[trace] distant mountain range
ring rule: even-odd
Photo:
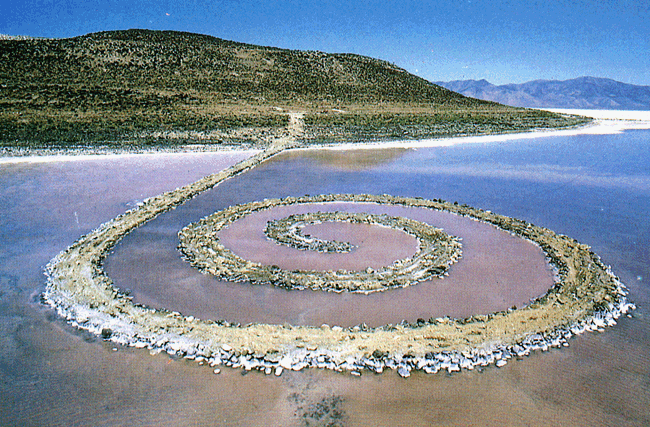
[[[518,107],[601,109],[632,110],[650,110],[650,86],[641,86],[624,83],[605,78],[587,77],[581,77],[564,81],[550,80],[537,80],[520,84],[494,85],[485,80],[462,80],[447,82],[433,82],[436,84],[470,97],[491,101]]]

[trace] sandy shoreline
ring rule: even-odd
[[[253,156],[263,150],[243,149],[223,149],[225,150],[203,151],[166,151],[162,152],[158,151],[126,153],[109,153],[111,152],[92,154],[63,154],[18,156],[0,157],[0,165],[4,164],[37,163],[44,163],[70,161],[84,161],[102,159],[102,160],[151,157],[156,156],[162,158],[184,156],[190,157],[195,156],[232,154],[235,155],[246,154]]]
[[[461,144],[469,144],[498,142],[525,139],[530,139],[557,136],[568,136],[588,134],[596,135],[601,134],[614,134],[633,129],[650,129],[650,111],[591,110],[563,109],[544,109],[555,113],[582,115],[596,119],[591,123],[577,128],[554,130],[544,130],[491,135],[460,136],[445,138],[413,140],[400,140],[384,142],[352,143],[301,148],[298,149],[314,149],[347,150],[381,148],[411,148],[443,147]]]
[[[489,135],[463,136],[414,140],[404,140],[315,145],[306,147],[297,147],[296,150],[312,150],[316,149],[337,150],[346,150],[388,148],[407,148],[411,149],[431,147],[441,147],[462,144],[486,143],[557,136],[568,136],[586,134],[613,134],[632,129],[650,129],[650,111],[590,110],[566,109],[547,109],[545,110],[563,114],[575,114],[595,118],[594,122],[578,128],[559,130],[546,130]],[[198,156],[207,154],[226,153],[247,153],[251,156],[262,151],[253,149],[238,149],[230,146],[223,149],[212,147],[207,150],[203,147],[183,146],[176,150],[169,149],[127,153],[106,151],[89,154],[84,154],[82,149],[75,149],[75,152],[64,154],[58,151],[52,154],[0,157],[0,164],[35,163],[66,161],[80,161],[98,159],[111,159],[130,158],[138,156]]]

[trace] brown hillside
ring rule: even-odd
[[[82,143],[158,144],[240,142],[276,134],[286,125],[288,110],[306,112],[306,142],[434,136],[451,134],[496,132],[573,125],[577,121],[548,114],[507,107],[466,97],[431,83],[387,62],[358,55],[300,51],[250,45],[197,34],[166,31],[129,30],[95,33],[68,39],[0,40],[0,143],[6,146],[63,146]]]

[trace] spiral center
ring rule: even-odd
[[[420,221],[397,216],[344,212],[311,212],[294,215],[268,222],[265,231],[267,236],[280,244],[303,250],[338,253],[350,252],[353,247],[349,242],[318,239],[300,232],[306,225],[327,222],[340,222],[387,227],[413,236],[418,241],[418,248],[413,256],[399,259],[391,264],[375,269],[368,267],[362,270],[290,270],[245,259],[235,254],[220,241],[219,232],[229,224],[254,212],[284,205],[301,205],[322,202],[321,197],[305,197],[301,198],[272,199],[235,206],[215,213],[179,231],[180,244],[179,248],[187,260],[198,269],[224,280],[257,284],[270,284],[289,289],[308,289],[342,292],[372,292],[393,288],[410,286],[428,280],[445,275],[451,265],[462,255],[460,239],[449,235],[442,230]],[[336,201],[355,201],[354,196],[336,195]],[[379,196],[369,202],[382,204],[386,202]]]

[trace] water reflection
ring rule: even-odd
[[[283,160],[300,158],[314,160],[321,165],[346,170],[361,171],[370,169],[383,164],[387,164],[397,159],[406,153],[409,149],[391,148],[378,150],[378,149],[367,148],[365,149],[327,150],[296,150],[283,156]]]

